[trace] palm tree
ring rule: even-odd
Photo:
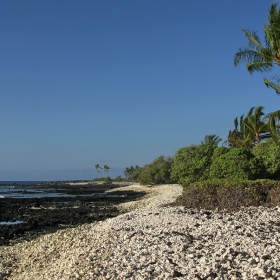
[[[280,144],[280,110],[278,110],[270,114],[268,114],[269,120],[268,122],[270,134],[273,140],[278,144]]]
[[[258,36],[256,31],[250,31],[243,29],[242,30],[248,39],[249,41],[249,46],[245,48],[239,48],[239,51],[235,54],[234,59],[234,65],[236,66],[240,64],[240,62],[247,62],[246,67],[251,75],[254,71],[265,72],[271,71],[275,65],[280,66],[280,9],[277,11],[277,3],[272,4],[269,10],[268,20],[268,24],[264,25],[265,37],[265,45],[262,44]],[[280,77],[272,77],[271,80],[264,78],[264,82],[267,87],[271,87],[275,90],[277,94],[280,94]]]
[[[230,130],[229,132],[227,141],[225,141],[229,147],[244,147],[248,146],[249,133],[243,123],[244,119],[244,118],[243,114],[239,119],[239,121],[237,117],[234,119],[234,130]]]
[[[111,168],[109,166],[105,165],[103,166],[104,172],[104,178],[105,176],[105,172],[108,176],[108,170]]]
[[[126,180],[130,181],[134,181],[135,180],[137,176],[137,171],[141,168],[137,165],[133,166],[127,167],[126,168],[124,171],[124,175]]]
[[[270,137],[267,121],[268,116],[264,116],[264,112],[263,111],[264,107],[262,106],[258,106],[260,107],[253,107],[249,110],[248,114],[245,119],[244,118],[243,125],[244,125],[246,130],[249,132],[247,141],[249,141],[254,145],[258,143],[262,140],[266,139]]]
[[[270,135],[267,122],[268,116],[264,116],[263,109],[265,108],[262,106],[256,107],[258,108],[253,107],[250,109],[246,117],[242,115],[238,122],[238,118],[234,119],[235,128],[233,131],[229,131],[228,139],[227,142],[230,147],[252,147],[261,141],[270,137]]]
[[[208,144],[217,146],[222,140],[220,137],[215,134],[213,135],[206,135],[203,142],[202,140],[201,143],[202,144]]]
[[[95,167],[97,174],[97,179],[98,177],[99,172],[100,173],[99,169],[101,169],[100,165],[98,164],[96,164]]]

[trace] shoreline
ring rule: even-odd
[[[173,201],[182,192],[182,187],[178,185],[164,185],[151,188],[151,192],[135,203],[120,205],[126,211],[135,207],[139,208],[116,217],[92,224],[83,225],[77,228],[62,230],[55,233],[41,237],[33,241],[1,248],[0,256],[3,261],[0,271],[3,279],[66,279],[195,279],[258,279],[280,279],[279,265],[280,261],[280,208],[251,207],[232,213],[190,209],[183,207],[160,207],[160,205]],[[4,278],[5,271],[11,275]]]
[[[0,198],[0,220],[3,224],[0,223],[0,247],[4,245],[6,246],[25,241],[29,241],[43,234],[53,233],[57,230],[74,227],[86,223],[91,223],[119,215],[118,204],[129,201],[137,200],[147,193],[143,191],[139,192],[123,188],[118,190],[119,187],[123,187],[123,184],[93,184],[83,183],[83,185],[74,186],[63,183],[56,183],[55,185],[42,187],[29,187],[28,192],[22,192],[24,196],[27,193],[27,197],[6,197]]]

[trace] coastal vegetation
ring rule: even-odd
[[[100,172],[99,169],[101,169],[100,165],[98,164],[96,164],[95,167],[97,175],[97,179],[99,176],[98,176]]]
[[[234,127],[228,133],[227,139],[223,141],[217,134],[206,135],[200,144],[195,144],[185,147],[179,148],[173,157],[161,155],[150,163],[141,167],[137,165],[128,167],[124,170],[124,179],[119,175],[113,181],[118,182],[122,181],[137,182],[143,185],[168,184],[174,183],[181,184],[184,188],[184,194],[176,203],[198,208],[206,207],[211,208],[232,208],[243,205],[280,205],[280,110],[273,112],[265,113],[265,106],[250,107],[248,113],[235,118],[233,122]],[[234,56],[234,65],[238,66],[242,62],[246,62],[247,69],[251,74],[256,71],[263,72],[271,71],[275,65],[280,66],[280,9],[277,9],[277,4],[273,4],[269,9],[268,22],[264,27],[265,35],[265,45],[262,44],[255,31],[242,30],[249,41],[249,47],[240,48]],[[108,174],[110,168],[105,164],[102,168],[98,163],[95,167],[97,176],[93,181],[102,181],[108,183],[112,181]],[[266,86],[275,90],[280,95],[280,78],[274,78],[264,80]],[[98,178],[101,168],[104,172],[104,178]]]
[[[260,205],[275,206],[280,204],[280,110],[265,114],[264,106],[250,107],[247,115],[234,118],[234,128],[229,131],[227,139],[223,142],[221,138],[215,134],[205,136],[204,141],[197,145],[192,145],[178,149],[173,158],[162,156],[156,158],[153,162],[142,167],[136,166],[127,167],[124,173],[126,179],[148,185],[175,183],[181,184],[184,188],[184,194],[173,204],[196,208],[221,209],[236,209],[241,206]],[[264,26],[265,38],[265,44],[261,43],[256,31],[242,30],[249,41],[249,47],[240,48],[234,57],[234,65],[238,66],[242,62],[247,62],[246,67],[250,74],[256,71],[263,72],[271,71],[275,65],[280,66],[280,12],[276,3],[269,8],[268,23]],[[275,90],[280,95],[280,77],[274,77],[269,79],[263,78],[266,86]]]
[[[97,176],[96,177],[93,181],[101,181],[106,182],[108,183],[112,181],[110,177],[108,176],[108,172],[110,168],[108,165],[105,164],[102,168],[99,164],[96,164],[95,167]],[[103,169],[104,173],[104,177],[99,178],[100,169]],[[120,178],[116,179],[119,181],[120,181]]]
[[[171,157],[158,156],[151,164],[148,164],[141,168],[138,168],[136,176],[137,176],[137,180],[140,184],[144,185],[155,184],[166,184],[176,182],[171,178],[170,171],[172,166],[173,160]]]
[[[178,149],[173,158],[161,156],[155,159],[151,164],[147,164],[142,167],[136,166],[127,167],[124,172],[126,179],[148,185],[158,184],[179,183],[184,187],[184,194],[170,205],[182,205],[193,208],[222,209],[235,210],[247,206],[257,206],[261,205],[272,206],[280,205],[280,150],[279,135],[280,127],[279,122],[274,113],[264,114],[264,107],[260,106],[258,108],[252,107],[246,115],[234,120],[234,129],[229,131],[228,138],[219,146],[221,139],[216,135],[206,135],[199,145],[192,145]],[[271,121],[273,115],[276,121]]]

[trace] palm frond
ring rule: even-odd
[[[262,62],[264,61],[263,54],[259,51],[253,50],[255,49],[245,48],[239,48],[239,51],[235,54],[234,59],[234,64],[236,67],[239,63],[244,62],[248,62],[253,61]]]
[[[235,129],[238,129],[238,120],[237,116],[234,120],[234,123]]]
[[[270,79],[272,80],[268,80],[267,78],[264,78],[264,82],[267,87],[269,88],[269,87],[274,89],[278,95],[279,93],[280,95],[280,77],[277,77],[275,76]],[[275,82],[271,81],[274,80],[275,80]]]
[[[210,144],[217,145],[223,140],[220,137],[215,134],[213,135],[206,135],[203,142],[202,140],[201,143],[202,144]]]
[[[268,23],[264,25],[265,39],[265,47],[258,36],[256,31],[253,31],[242,29],[243,32],[249,41],[249,46],[245,48],[239,48],[238,52],[234,55],[234,65],[237,66],[242,62],[246,62],[246,67],[249,73],[251,74],[256,71],[261,72],[267,72],[272,70],[275,65],[280,66],[280,9],[277,8],[278,3],[273,3],[270,7],[268,15]],[[269,88],[273,88],[277,94],[280,94],[280,78],[274,78],[270,79],[264,78],[265,85]]]
[[[280,110],[278,110],[270,114],[269,115],[269,128],[272,139],[278,144],[280,143]]]
[[[252,74],[253,71],[257,71],[266,72],[271,70],[273,66],[273,57],[271,53],[265,49],[258,50],[254,50],[250,48],[239,48],[239,52],[236,53],[234,57],[234,65],[236,66],[242,62],[243,62],[247,63],[247,70]]]
[[[248,39],[249,41],[249,46],[254,49],[254,48],[259,49],[265,48],[261,43],[260,39],[258,38],[257,33],[256,31],[251,31],[243,29],[242,30]]]
[[[255,71],[260,72],[268,72],[272,70],[273,66],[271,62],[261,61],[256,61],[256,60],[249,62],[246,66],[247,69],[250,74],[251,74]]]

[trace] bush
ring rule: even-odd
[[[96,182],[100,182],[111,183],[112,181],[112,179],[108,176],[106,177],[96,178],[91,181]]]
[[[174,182],[171,179],[170,173],[171,167],[173,161],[171,157],[167,157],[161,156],[157,158],[150,164],[148,164],[141,168],[137,169],[137,180],[140,184],[144,185],[155,184],[165,184]]]
[[[190,208],[213,210],[221,210],[226,209],[230,211],[234,211],[238,210],[242,207],[255,206],[269,206],[271,207],[280,206],[280,181],[264,180],[258,180],[254,181],[244,180],[231,181],[227,180],[207,180],[202,182],[198,182],[184,189],[183,195],[170,205],[173,206],[184,206]]]
[[[271,139],[269,139],[265,141],[265,142],[257,144],[253,149],[252,151],[256,158],[260,160],[260,161],[264,166],[267,172],[263,177],[265,177],[273,179],[280,179],[280,147]]]
[[[203,144],[195,146],[194,145],[179,149],[175,154],[174,161],[172,165],[172,169],[171,176],[176,182],[187,185],[200,180],[204,180],[209,178],[209,171],[212,160],[213,153],[216,148],[218,148],[214,145],[208,144]]]
[[[137,165],[133,166],[127,167],[126,168],[124,171],[125,180],[128,181],[132,182],[137,181],[138,171],[141,168]]]
[[[226,154],[229,150],[230,149],[223,146],[222,147],[218,147],[214,150],[213,154],[212,159],[213,160],[219,157],[224,154]]]
[[[119,176],[118,176],[113,180],[116,182],[120,182],[124,180],[122,178],[120,174]]]
[[[227,178],[248,180],[252,180],[256,179],[261,178],[265,170],[264,166],[253,154],[250,149],[244,148],[223,148],[223,150],[218,150],[216,155],[214,153],[213,161],[210,168],[210,178],[215,178],[220,179]]]

